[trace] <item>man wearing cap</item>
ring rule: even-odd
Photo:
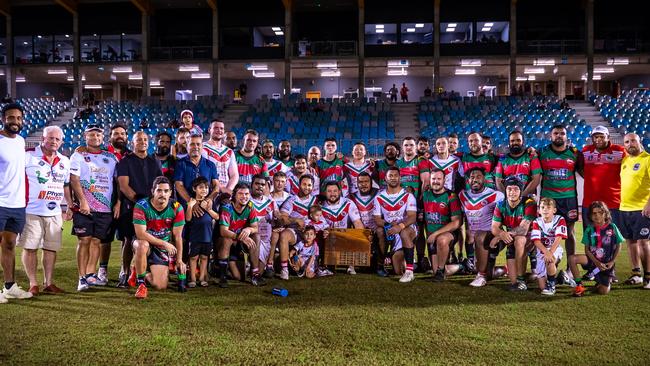
[[[78,291],[85,291],[91,286],[101,284],[106,285],[105,280],[100,280],[95,273],[95,269],[99,256],[100,249],[99,244],[107,238],[113,218],[112,198],[114,187],[114,175],[117,164],[117,159],[113,153],[100,149],[103,142],[103,129],[94,123],[86,127],[85,131],[86,151],[77,151],[70,157],[70,184],[74,195],[73,234],[78,237],[77,260],[79,274]]]
[[[190,136],[198,135],[202,136],[203,135],[203,131],[202,130],[198,125],[194,123],[194,119],[193,112],[190,110],[183,110],[181,113],[181,121],[184,127],[188,129],[190,132]]]
[[[609,141],[609,130],[604,126],[598,126],[593,129],[591,134],[592,144],[584,147],[582,151],[584,156],[584,193],[582,205],[582,213],[583,225],[586,229],[589,223],[589,216],[587,212],[589,205],[596,200],[603,201],[611,211],[612,220],[618,227],[622,226],[620,211],[619,212],[621,197],[621,180],[620,176],[622,160],[626,155],[624,147],[619,145],[614,144]]]

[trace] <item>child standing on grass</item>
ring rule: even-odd
[[[620,250],[620,244],[625,240],[617,227],[612,221],[611,213],[603,201],[593,201],[589,207],[588,214],[592,224],[587,227],[584,232],[582,242],[585,246],[585,255],[576,255],[570,258],[571,270],[576,282],[576,287],[574,291],[574,296],[579,297],[583,296],[585,289],[582,283],[582,279],[578,267],[578,263],[582,266],[584,270],[590,271],[595,276],[596,284],[596,292],[603,295],[609,293],[613,276],[613,271],[615,267],[615,262]]]
[[[555,200],[551,198],[543,198],[540,200],[539,211],[542,215],[532,222],[531,240],[537,248],[537,264],[535,272],[537,274],[539,287],[542,295],[554,296],[556,289],[556,283],[557,265],[561,260],[563,253],[561,242],[567,238],[567,228],[565,219],[561,216],[556,214],[557,210]]]
[[[314,227],[316,231],[316,243],[319,249],[319,252],[324,252],[324,240],[328,237],[329,233],[329,225],[323,218],[322,208],[318,205],[313,205],[315,206],[310,207],[308,218],[305,222],[306,226],[310,225]],[[320,277],[333,275],[334,273],[331,271],[320,262],[320,266],[317,270],[317,276]],[[322,262],[323,257],[321,257]]]
[[[307,225],[303,231],[303,240],[297,243],[291,251],[290,256],[293,267],[299,277],[315,278],[319,253],[318,245],[315,244],[316,234],[315,226]]]
[[[189,225],[189,247],[190,281],[187,286],[191,288],[195,288],[197,283],[196,274],[197,264],[200,258],[200,267],[199,282],[201,287],[208,287],[207,276],[207,270],[208,260],[212,247],[213,221],[219,219],[218,213],[213,210],[213,201],[207,197],[209,193],[209,183],[207,179],[201,176],[195,179],[192,183],[193,190],[195,193],[195,197],[190,199],[187,206],[187,215],[186,219]],[[200,217],[194,217],[194,211],[199,208],[204,212]]]

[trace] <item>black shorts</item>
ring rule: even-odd
[[[190,242],[189,245],[189,257],[195,257],[200,255],[203,256],[209,256],[212,250],[213,244],[210,242]]]
[[[516,259],[516,252],[514,242],[510,245],[506,245],[503,241],[498,241],[496,248],[491,248],[489,245],[491,240],[486,239],[484,243],[484,248],[489,251],[489,257],[494,260],[505,247],[506,251],[506,259]]]
[[[572,198],[558,198],[554,199],[556,203],[557,214],[565,218],[566,224],[577,222],[579,217],[578,213],[578,201],[576,196]]]
[[[247,248],[239,242],[236,242],[232,244],[230,248],[229,261],[243,261],[245,258],[245,254],[247,250]]]
[[[135,237],[135,232],[133,222],[133,212],[131,209],[130,211],[122,212],[119,218],[116,222],[115,226],[117,230],[117,236],[118,240],[122,241],[126,239],[131,239]]]
[[[618,228],[625,239],[636,241],[639,240],[646,240],[650,239],[650,218],[643,216],[641,211],[620,211],[621,219],[621,224]]]
[[[455,230],[451,232],[452,238],[452,240],[449,245],[451,249],[451,248],[458,240],[459,230]],[[438,254],[437,253],[437,245],[427,243],[428,248],[429,252],[429,256]],[[451,250],[450,251],[451,254]]]
[[[612,222],[620,229],[624,224],[623,220],[622,213],[619,209],[613,209],[609,208],[612,218]],[[588,207],[582,206],[582,214],[583,230],[586,230],[587,227],[592,224],[589,218],[588,211],[589,211]]]
[[[609,287],[611,284],[614,277],[613,273],[615,266],[608,270],[602,272],[602,270],[595,275],[595,282],[599,285],[605,286]],[[593,271],[597,266],[587,257],[588,263],[582,266],[584,270],[589,271]]]
[[[0,207],[0,232],[6,231],[18,234],[22,233],[25,225],[26,219],[26,213],[25,208],[8,208]]]
[[[113,217],[112,213],[102,213],[94,212],[89,215],[84,215],[76,211],[73,216],[73,221],[72,234],[80,238],[85,237],[93,237],[98,239],[101,241],[105,241],[110,231],[110,226],[113,221]]]
[[[149,266],[154,265],[159,265],[169,267],[170,258],[168,252],[162,250],[155,246],[151,245],[149,251],[147,259],[147,263]]]

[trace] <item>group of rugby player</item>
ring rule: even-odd
[[[44,293],[63,293],[53,282],[55,256],[61,245],[62,217],[73,220],[73,234],[77,236],[78,291],[107,285],[110,244],[117,233],[122,245],[122,265],[117,287],[136,287],[136,298],[147,298],[148,288],[167,289],[170,271],[178,275],[179,290],[207,285],[210,272],[220,287],[228,287],[228,278],[264,285],[267,277],[288,280],[291,274],[313,278],[333,274],[323,263],[323,242],[333,229],[371,229],[374,258],[374,269],[379,276],[398,275],[401,283],[414,281],[414,272],[429,272],[437,283],[456,273],[476,274],[470,286],[483,287],[492,278],[508,274],[511,291],[526,291],[531,277],[537,279],[542,295],[553,295],[559,281],[573,286],[576,297],[585,293],[582,279],[595,279],[597,293],[607,293],[615,277],[615,264],[622,242],[627,241],[633,272],[627,282],[650,290],[650,160],[636,134],[626,134],[623,147],[610,143],[608,129],[599,126],[592,131],[592,144],[579,151],[568,143],[565,126],[552,127],[550,144],[537,151],[526,146],[522,132],[510,132],[508,153],[494,155],[489,138],[473,132],[467,136],[468,153],[460,153],[458,135],[437,138],[432,152],[427,138],[404,138],[401,143],[387,142],[382,160],[368,159],[365,144],[356,142],[349,159],[338,152],[336,139],[326,138],[322,150],[313,146],[307,155],[292,155],[290,141],[281,141],[276,152],[274,141],[266,140],[260,145],[257,131],[246,130],[241,148],[237,150],[237,136],[219,120],[211,121],[206,142],[190,110],[183,111],[175,140],[166,131],[157,134],[155,154],[148,155],[148,136],[139,130],[132,138],[132,151],[127,148],[127,128],[120,124],[112,126],[106,150],[102,126],[90,125],[85,128],[85,143],[69,159],[58,151],[64,138],[61,128],[46,127],[42,143],[23,157],[24,141],[18,134],[23,124],[23,109],[14,103],[2,109],[4,129],[0,133],[0,225],[5,286],[0,299],[27,298],[41,293],[37,277],[37,249],[43,249]],[[583,211],[585,255],[576,254],[574,225],[578,220],[577,174],[584,176]],[[23,290],[14,282],[14,249],[17,240],[23,248],[23,263],[30,282],[29,292]],[[507,267],[496,267],[497,255],[506,248]],[[562,240],[568,256],[567,271],[557,271],[564,252]],[[64,214],[61,207],[64,198],[69,203]],[[529,258],[532,276],[525,276]],[[346,272],[357,274],[353,265]]]

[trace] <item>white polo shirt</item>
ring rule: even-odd
[[[27,151],[27,159],[25,172],[27,177],[27,202],[26,213],[41,216],[55,216],[61,214],[61,203],[64,197],[64,186],[69,184],[70,170],[70,160],[59,152],[51,163],[44,158],[40,145],[34,149]]]

